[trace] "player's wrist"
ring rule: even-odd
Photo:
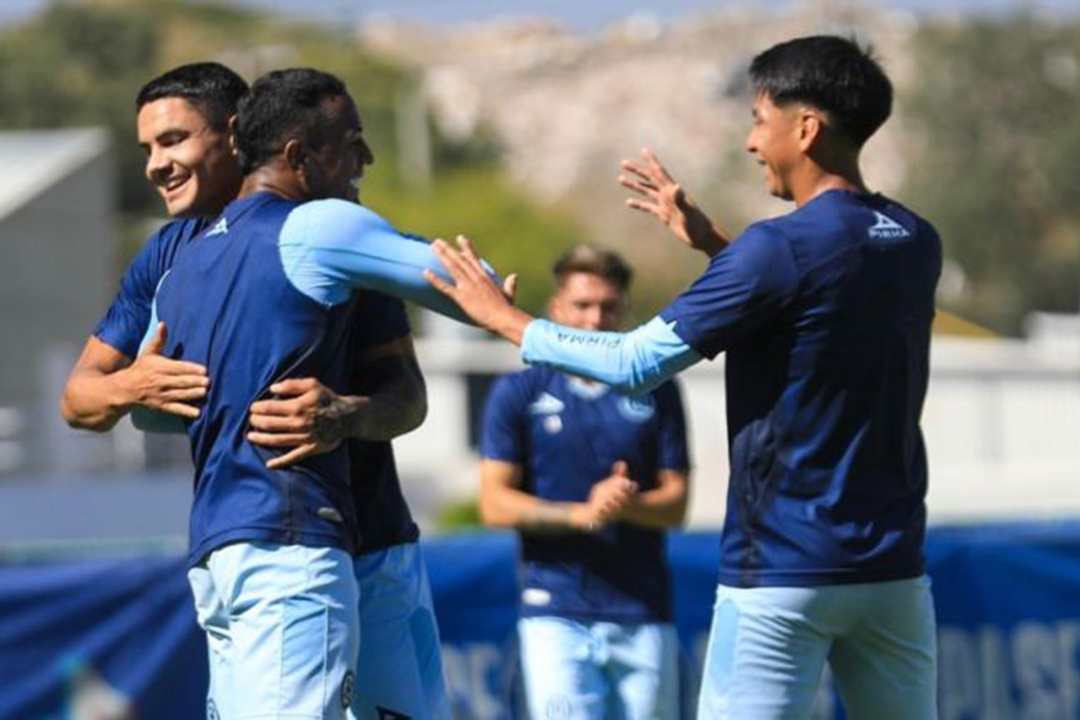
[[[583,513],[584,504],[577,503],[540,501],[532,503],[526,508],[520,510],[516,521],[512,524],[522,531],[564,533],[570,531],[585,531],[590,523]]]
[[[567,515],[568,524],[571,529],[583,532],[593,532],[599,529],[599,524],[589,505],[582,503],[574,503],[569,505]]]
[[[144,394],[139,392],[136,371],[133,365],[102,376],[102,383],[105,389],[103,396],[106,403],[107,411],[118,416],[128,413],[136,407],[149,407],[145,400]]]
[[[692,220],[688,220],[686,231],[689,237],[689,243],[691,247],[702,252],[711,257],[721,251],[728,243],[723,234],[705,215],[701,214]]]
[[[371,411],[371,399],[365,396],[355,396],[339,395],[326,388],[313,418],[314,433],[317,440],[321,445],[335,447],[347,438],[370,439],[373,434],[374,417]]]
[[[522,344],[525,331],[527,327],[535,318],[515,306],[508,305],[498,313],[491,324],[490,330],[519,346]]]
[[[702,250],[706,254],[711,257],[714,256],[724,249],[730,242],[724,234],[714,226],[710,226],[710,231],[708,235],[708,240]]]

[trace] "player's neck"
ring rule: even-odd
[[[245,176],[240,189],[239,197],[245,197],[260,192],[269,192],[289,200],[303,200],[308,199],[306,189],[298,176],[294,173],[282,167],[280,162],[273,161],[252,171]]]
[[[202,213],[198,216],[204,220],[212,220],[218,218],[231,201],[239,195],[236,193],[232,193],[220,202],[216,203],[211,207],[208,208]]]
[[[809,202],[821,194],[833,190],[844,190],[863,194],[870,193],[862,178],[858,161],[858,154],[833,157],[826,162],[820,162],[812,158],[806,158],[806,162],[792,176],[789,186],[792,198],[798,208]]]

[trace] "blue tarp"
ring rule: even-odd
[[[205,647],[195,623],[182,558],[169,556],[22,563],[0,566],[0,720],[190,720],[203,716],[206,675]],[[927,551],[939,622],[941,720],[1080,720],[1080,522],[937,528],[930,533]],[[457,717],[490,720],[514,717],[515,537],[504,533],[476,533],[432,539],[423,543],[443,639],[444,657]],[[668,547],[675,578],[675,613],[685,657],[686,713],[692,712],[695,676],[705,646],[715,584],[719,538],[713,533],[673,534]],[[819,698],[818,719],[842,717],[838,702],[825,690]]]

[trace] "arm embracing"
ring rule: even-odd
[[[269,460],[270,467],[280,467],[298,461],[307,455],[332,449],[347,438],[371,441],[389,440],[413,430],[423,422],[427,409],[425,384],[416,358],[404,305],[399,299],[366,291],[359,299],[354,321],[358,334],[354,343],[358,355],[348,395],[338,395],[313,378],[289,379],[275,384],[270,390],[277,397],[254,403],[251,408],[249,441],[286,452]]]
[[[127,413],[152,408],[170,415],[183,431],[179,418],[198,416],[197,402],[205,396],[206,372],[201,366],[160,356],[164,333],[151,319],[155,291],[177,248],[200,230],[199,222],[181,221],[171,223],[150,237],[126,270],[116,297],[88,340],[65,385],[60,407],[61,414],[71,427],[100,431],[108,430]],[[159,341],[144,350],[154,339]],[[139,341],[145,337],[142,351]]]
[[[205,397],[208,381],[205,368],[194,363],[172,360],[159,354],[164,341],[164,329],[160,327],[155,342],[142,352],[134,362],[125,354],[94,337],[89,339],[79,360],[69,376],[61,400],[61,414],[71,427],[104,432],[113,427],[120,418],[131,411],[134,421],[141,410],[154,411],[154,415],[170,420],[183,432],[182,417],[193,418],[200,414],[196,403]],[[159,429],[153,427],[139,429]]]
[[[418,428],[426,417],[427,411],[426,388],[410,335],[364,351],[357,373],[356,395],[345,398],[349,407],[344,407],[343,422],[345,433],[348,437],[371,441],[390,440]]]
[[[91,336],[87,341],[81,355],[66,381],[60,404],[61,415],[71,427],[99,431],[109,430],[128,411],[131,401],[130,395],[123,390],[121,378],[117,373],[131,364],[131,358],[95,337]]]
[[[545,320],[534,320],[526,327],[521,348],[522,358],[526,363],[544,365],[606,383],[623,392],[640,393],[653,389],[679,372],[701,360],[702,356],[687,345],[674,331],[674,324],[657,317],[628,333],[582,331]]]
[[[454,319],[471,324],[470,320],[453,301],[433,288],[424,276],[427,270],[448,278],[429,244],[400,234],[380,216],[356,204],[338,200],[323,200],[304,203],[291,212],[282,230],[280,248],[285,271],[294,285],[307,295],[325,304],[337,304],[345,300],[353,288],[373,290],[407,300]]]

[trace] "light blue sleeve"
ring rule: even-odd
[[[521,357],[526,363],[551,367],[562,371],[603,382],[623,392],[635,394],[647,392],[703,358],[675,333],[673,324],[657,317],[628,333],[599,332],[579,330],[544,320],[534,320],[526,327],[521,348]]]
[[[325,305],[336,305],[346,301],[355,287],[372,290],[404,299],[463,322],[473,324],[454,302],[431,285],[424,276],[424,270],[431,270],[449,282],[453,282],[427,243],[403,236],[377,214],[357,204],[341,200],[329,199],[308,202],[298,206],[290,213],[281,231],[279,246],[285,273],[294,286],[304,294]]]
[[[176,415],[143,407],[137,405],[130,413],[132,423],[136,429],[146,432],[164,434],[186,434],[186,427],[182,418]],[[145,347],[153,337],[159,322],[157,307],[157,298],[155,289],[155,295],[151,304],[149,323],[139,347],[140,354]],[[168,270],[158,283],[158,289],[168,275]]]

